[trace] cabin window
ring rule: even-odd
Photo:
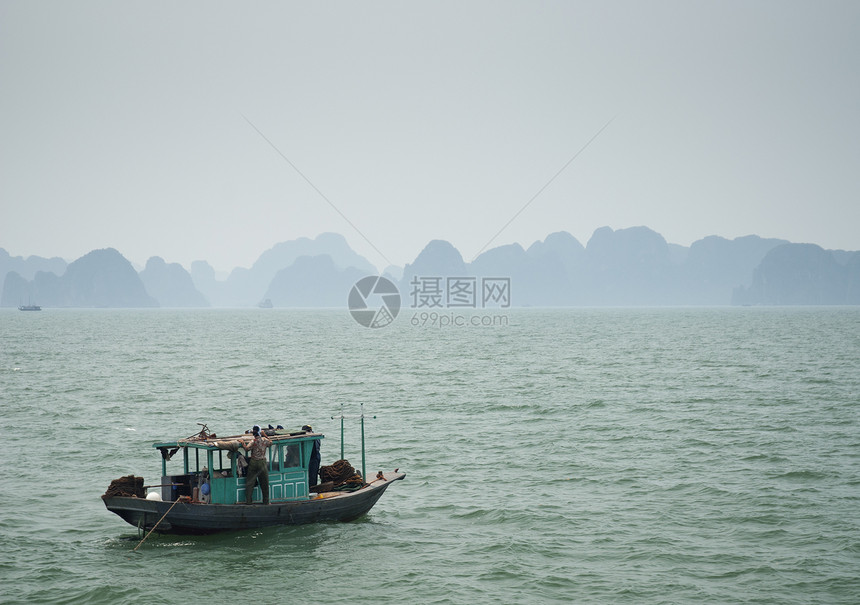
[[[225,450],[217,450],[217,452],[212,452],[214,459],[212,465],[214,469],[213,477],[224,477],[232,475],[232,459],[227,456]]]
[[[278,446],[274,446],[269,449],[270,470],[275,471],[282,471],[285,467],[284,461],[285,457],[285,453],[282,447]]]
[[[301,467],[301,458],[300,454],[301,450],[301,444],[297,443],[288,445],[283,448],[284,460],[284,469]]]
[[[279,455],[276,447],[268,447],[267,450],[268,462],[268,466],[270,471],[279,471]]]

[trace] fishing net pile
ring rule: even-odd
[[[120,496],[123,497],[134,497],[145,498],[146,494],[143,485],[144,481],[143,477],[137,477],[133,475],[128,475],[112,481],[102,498],[107,498]]]
[[[357,488],[365,484],[362,476],[350,464],[347,460],[341,459],[328,466],[321,466],[319,472],[320,480],[324,483],[330,483],[334,485],[336,489],[341,486]]]

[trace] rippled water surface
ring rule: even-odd
[[[344,311],[233,310],[46,310],[40,313],[0,312],[0,435],[5,455],[0,468],[0,601],[7,603],[142,603],[255,598],[255,602],[528,603],[858,603],[860,595],[860,308],[603,309],[510,311],[502,327],[415,327],[406,317],[383,329],[363,329]],[[199,537],[151,536],[136,554],[138,531],[107,511],[99,497],[112,479],[131,473],[158,480],[161,462],[152,442],[191,435],[202,421],[218,433],[235,433],[255,423],[298,427],[308,422],[324,434],[323,465],[340,457],[339,413],[358,415],[365,403],[369,474],[398,467],[407,473],[362,521]],[[346,457],[360,466],[359,421],[347,420]]]

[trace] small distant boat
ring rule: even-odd
[[[28,304],[26,305],[21,305],[17,308],[21,311],[40,311],[43,309],[38,305]]]
[[[269,504],[261,504],[262,496],[259,485],[254,487],[252,505],[245,504],[246,488],[240,442],[249,439],[250,435],[219,437],[208,433],[204,424],[204,430],[190,438],[156,443],[152,446],[159,451],[162,465],[160,483],[144,487],[144,478],[131,475],[114,480],[102,498],[107,509],[141,530],[177,534],[200,534],[283,525],[294,525],[328,521],[351,521],[367,513],[392,483],[405,477],[405,472],[380,472],[369,483],[343,459],[322,470],[347,467],[351,477],[342,483],[330,480],[318,486],[309,487],[309,470],[314,446],[325,435],[309,431],[270,430],[265,432],[273,445],[266,450],[269,475]],[[176,471],[168,472],[168,462],[180,451]],[[147,488],[160,488],[160,492],[145,493]]]
[[[273,304],[271,300],[271,299],[268,298],[258,303],[258,307],[261,308],[273,308]]]

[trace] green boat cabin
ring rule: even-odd
[[[189,496],[195,501],[214,504],[235,504],[245,502],[246,481],[239,457],[249,454],[241,447],[234,447],[237,441],[251,437],[245,434],[226,438],[208,439],[187,439],[152,444],[162,454],[161,499],[172,502],[181,496]],[[267,460],[269,475],[270,502],[308,500],[309,492],[308,470],[314,442],[324,438],[323,434],[302,432],[292,433],[279,431],[274,435],[266,437],[273,442],[267,450]],[[254,502],[262,502],[260,486],[255,485],[253,495]]]

